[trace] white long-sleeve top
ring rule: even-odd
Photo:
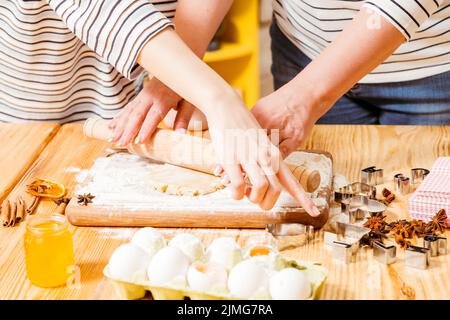
[[[111,118],[135,96],[135,84],[133,79],[142,71],[136,61],[139,53],[145,43],[163,29],[172,26],[171,19],[174,15],[177,1],[123,0],[119,1],[105,0],[0,0],[0,121],[17,122],[27,120],[59,122],[63,123],[81,120],[94,116]]]
[[[283,33],[305,54],[312,59],[318,56],[352,20],[362,7],[368,7],[388,20],[403,34],[407,41],[398,48],[388,59],[360,81],[362,83],[380,83],[405,81],[419,79],[445,72],[450,70],[450,0],[273,0],[274,11],[278,25]],[[375,17],[369,21],[370,27],[376,28],[379,21]]]

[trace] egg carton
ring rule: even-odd
[[[231,295],[227,292],[219,293],[201,292],[195,291],[187,287],[154,286],[148,281],[132,281],[125,279],[118,279],[111,276],[108,271],[108,266],[106,266],[103,272],[106,278],[110,280],[119,298],[125,300],[135,300],[144,298],[149,291],[154,300],[183,300],[187,298],[193,300],[240,300],[240,298]],[[307,262],[296,260],[287,260],[284,264],[300,269],[306,273],[312,285],[312,292],[311,297],[307,300],[319,300],[328,272],[326,268],[316,263]],[[263,300],[267,300],[267,297],[254,297]]]

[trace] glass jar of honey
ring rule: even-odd
[[[65,217],[61,215],[36,215],[28,218],[24,240],[25,256],[27,276],[32,284],[41,287],[55,287],[65,285],[73,269],[74,263],[73,242],[72,235],[69,229],[69,225]]]

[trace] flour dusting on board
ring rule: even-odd
[[[200,209],[215,211],[262,211],[259,207],[246,199],[236,201],[232,199],[229,191],[225,189],[206,195],[196,196],[184,196],[170,195],[155,191],[148,181],[149,170],[153,167],[159,165],[137,156],[126,153],[119,153],[108,157],[98,158],[91,169],[86,172],[81,171],[77,179],[79,185],[76,190],[76,194],[90,193],[95,195],[92,206],[131,210],[154,209],[193,211]],[[290,163],[300,164],[312,169],[320,170],[321,175],[321,186],[329,186],[332,175],[331,160],[324,155],[301,152],[294,152],[286,161]],[[272,212],[288,211],[292,208],[299,208],[296,202],[288,193],[283,192]],[[318,206],[326,205],[325,199],[321,198],[312,199]]]

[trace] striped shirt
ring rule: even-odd
[[[140,51],[148,40],[162,30],[172,25],[170,18],[174,17],[177,1],[120,0],[122,1],[102,0],[0,0],[0,121],[7,122],[38,121],[49,121],[63,123],[77,121],[96,116],[110,119],[135,96],[135,79],[142,71],[136,61]]]
[[[297,0],[272,0],[277,23],[282,32],[306,55],[312,59],[318,56],[352,20],[362,7],[368,7],[388,20],[403,34],[407,41],[403,44],[383,63],[362,79],[360,83],[374,83],[397,82],[419,79],[445,72],[450,70],[450,0]],[[378,22],[374,19],[367,22],[375,27]]]

